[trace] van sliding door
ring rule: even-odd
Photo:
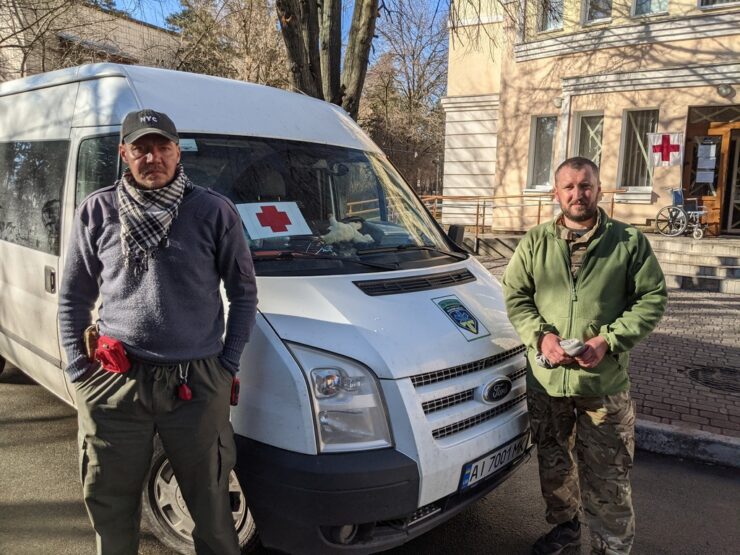
[[[57,316],[62,194],[69,152],[69,139],[42,140],[18,139],[0,141],[0,253],[2,270],[0,276],[0,349],[25,372],[63,398],[67,397],[60,368],[62,364],[59,350]]]

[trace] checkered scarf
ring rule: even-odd
[[[177,216],[179,206],[187,189],[192,188],[192,184],[185,174],[182,165],[178,165],[174,180],[168,185],[159,189],[145,190],[137,187],[128,169],[117,183],[117,195],[121,228],[120,235],[126,268],[132,267],[136,276],[148,270],[148,262],[159,245],[165,248],[169,245],[168,235],[174,220]]]

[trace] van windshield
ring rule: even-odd
[[[304,275],[372,272],[447,264],[466,257],[455,249],[390,163],[381,155],[341,147],[275,139],[206,135],[190,135],[183,133],[181,138],[182,162],[189,177],[196,184],[216,190],[232,200],[241,214],[258,275]]]

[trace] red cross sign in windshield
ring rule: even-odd
[[[288,230],[288,226],[292,223],[287,213],[280,211],[274,206],[268,206],[261,206],[261,212],[256,214],[257,219],[263,227],[269,227],[274,232],[284,232]]]

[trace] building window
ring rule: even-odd
[[[656,132],[659,113],[658,110],[644,110],[640,111],[627,111],[624,116],[623,143],[620,166],[621,170],[620,188],[647,187],[652,187],[652,167],[650,163],[649,142],[646,134]]]
[[[699,7],[710,7],[719,6],[723,4],[737,4],[740,0],[699,0]]]
[[[557,116],[547,116],[543,117],[535,117],[532,122],[530,144],[530,177],[528,181],[528,189],[537,190],[550,190],[552,186],[552,169],[553,149],[557,124]]]
[[[668,9],[668,0],[636,0],[634,6],[634,15],[638,16],[662,13],[667,13]]]
[[[540,18],[539,31],[549,31],[562,29],[563,25],[563,0],[540,0]]]
[[[585,20],[587,23],[611,18],[612,8],[612,0],[586,0],[586,7]]]
[[[576,146],[575,150],[577,155],[591,160],[599,167],[600,161],[602,149],[602,143],[604,119],[603,114],[584,114],[579,116],[577,129]]]

